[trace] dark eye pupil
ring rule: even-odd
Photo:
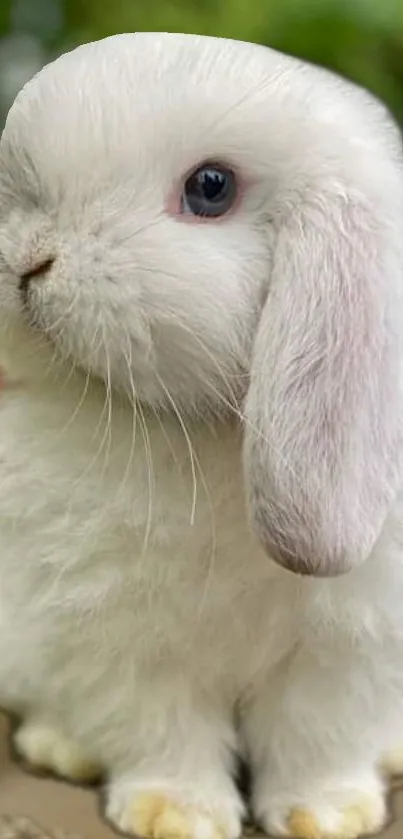
[[[182,211],[198,216],[215,217],[223,215],[231,209],[236,196],[236,184],[234,172],[223,167],[205,164],[191,175],[186,182],[182,199]]]
[[[226,186],[226,175],[221,171],[214,169],[204,169],[197,173],[196,176],[201,194],[205,197],[207,201],[213,201],[220,200],[222,194]]]

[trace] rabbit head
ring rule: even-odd
[[[207,415],[243,407],[245,476],[252,523],[271,556],[291,571],[328,576],[349,570],[369,555],[401,481],[401,357],[403,254],[403,175],[399,133],[384,108],[367,94],[324,71],[256,45],[195,36],[144,33],[118,36],[79,48],[50,64],[22,90],[10,112],[0,144],[0,347],[34,375],[42,375],[42,362],[33,347],[38,338],[79,366],[155,408]]]

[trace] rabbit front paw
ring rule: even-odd
[[[289,837],[289,839],[356,839],[376,833],[384,827],[388,815],[385,796],[381,789],[366,793],[350,792],[341,785],[339,796],[335,790],[329,796],[320,792],[309,800],[303,801],[301,797],[298,803],[287,801],[287,796],[270,801],[256,809],[259,822],[269,835]]]
[[[48,771],[67,780],[77,783],[86,783],[95,781],[100,777],[101,773],[100,767],[86,757],[79,745],[66,737],[57,729],[38,721],[26,721],[18,729],[14,737],[14,746],[17,754],[33,768],[42,771]]]
[[[241,814],[237,799],[220,801],[219,796],[213,802],[203,801],[200,791],[194,796],[187,790],[147,787],[137,787],[123,804],[120,794],[111,794],[107,811],[107,817],[120,831],[146,839],[237,839],[241,832]]]

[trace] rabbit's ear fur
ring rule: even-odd
[[[331,576],[348,571],[368,556],[379,534],[401,478],[401,357],[398,332],[403,330],[400,288],[403,284],[403,219],[401,205],[403,190],[400,161],[387,147],[378,155],[360,156],[343,171],[342,161],[333,174],[318,162],[317,182],[302,190],[298,201],[284,211],[278,225],[270,289],[258,328],[245,411],[245,469],[252,519],[259,536],[271,556],[286,568],[304,574]]]

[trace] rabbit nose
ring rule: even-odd
[[[21,284],[25,285],[29,284],[31,280],[44,278],[49,272],[53,265],[55,261],[55,257],[49,257],[40,261],[28,270],[21,274]]]
[[[26,271],[20,274],[19,291],[24,306],[26,306],[28,302],[29,292],[31,281],[44,279],[51,269],[55,261],[55,257],[48,257],[37,261]]]

